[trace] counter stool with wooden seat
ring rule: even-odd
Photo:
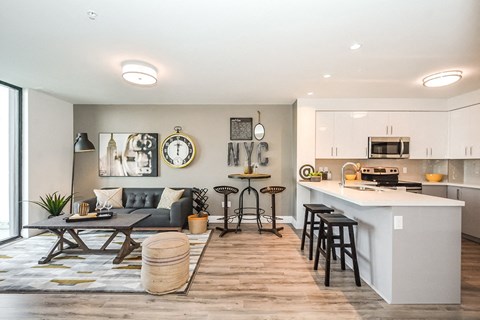
[[[223,237],[226,233],[230,232],[234,232],[241,231],[241,230],[237,228],[235,229],[231,229],[228,227],[228,223],[232,221],[233,221],[233,219],[237,217],[237,215],[233,215],[229,216],[228,213],[228,195],[238,193],[239,190],[237,188],[230,186],[217,186],[213,188],[215,191],[224,195],[224,217],[219,219],[224,219],[223,224],[224,224],[223,228],[221,227],[217,227],[215,228],[221,231],[222,231],[219,237]]]
[[[276,224],[276,220],[281,218],[276,218],[275,201],[275,194],[277,194],[283,192],[286,188],[282,186],[268,186],[261,189],[260,192],[265,194],[266,193],[270,194],[271,196],[272,207],[272,212],[271,216],[266,215],[262,215],[268,220],[266,221],[271,221],[272,226],[270,229],[261,227],[259,231],[261,232],[262,231],[271,232],[278,236],[278,237],[282,237],[282,235],[278,232],[284,229],[285,228],[281,227],[277,228]]]
[[[304,224],[303,228],[301,246],[300,250],[304,250],[305,238],[308,237],[309,239],[309,260],[313,260],[313,249],[314,231],[319,229],[320,221],[315,221],[316,214],[321,213],[331,213],[335,210],[323,204],[304,204],[305,210]],[[310,225],[310,229],[308,232],[308,225]]]
[[[355,243],[353,226],[358,224],[357,222],[341,214],[318,214],[320,221],[319,230],[320,228],[318,239],[314,264],[314,270],[318,270],[319,256],[321,253],[325,258],[325,286],[329,286],[330,282],[330,257],[334,254],[335,248],[340,248],[341,269],[345,271],[345,254],[349,256],[352,260],[356,286],[361,286]],[[334,242],[333,227],[338,227],[339,235],[334,237],[340,240],[338,244]],[[344,234],[344,227],[348,227],[349,243],[345,243]],[[326,249],[322,249],[321,242],[326,238]],[[350,247],[350,251],[346,249]]]

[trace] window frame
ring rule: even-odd
[[[13,194],[9,193],[9,197],[11,197],[13,214],[9,211],[10,219],[15,219],[9,223],[14,223],[14,228],[15,234],[7,239],[0,240],[0,245],[12,241],[21,237],[22,223],[22,178],[23,174],[22,169],[23,161],[22,157],[23,143],[23,90],[22,88],[0,80],[0,85],[4,86],[17,91],[18,95],[18,100],[15,107],[14,114],[10,117],[10,121],[15,121],[14,126],[13,156],[14,164],[14,169],[13,184],[17,186],[13,188]],[[9,162],[11,155],[11,150],[9,147]],[[10,184],[12,183],[12,180],[8,180]],[[9,189],[13,186],[9,185]]]

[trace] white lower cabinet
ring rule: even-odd
[[[448,186],[448,198],[453,199],[464,201],[465,205],[462,209],[462,233],[480,239],[480,189],[462,187],[458,187]]]

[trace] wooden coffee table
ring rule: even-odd
[[[114,214],[113,218],[102,220],[89,221],[69,222],[64,221],[67,216],[59,216],[25,226],[23,228],[44,229],[56,234],[58,238],[48,252],[47,256],[41,258],[38,262],[40,264],[48,263],[54,257],[62,253],[87,254],[110,254],[115,253],[117,254],[113,261],[114,265],[122,262],[124,258],[141,245],[132,239],[130,235],[135,224],[147,218],[151,214]],[[81,233],[76,230],[87,230],[85,229],[104,230],[113,230],[112,234],[103,245],[100,249],[90,249],[80,237]],[[125,239],[120,249],[106,249],[119,232],[125,235]],[[66,232],[73,238],[73,241],[65,238],[64,236]]]

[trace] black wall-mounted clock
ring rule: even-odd
[[[180,133],[181,127],[175,127],[176,132],[170,135],[163,141],[162,146],[162,157],[165,162],[170,166],[174,168],[182,168],[188,166],[193,160],[195,156],[195,145],[192,139],[187,135]]]

